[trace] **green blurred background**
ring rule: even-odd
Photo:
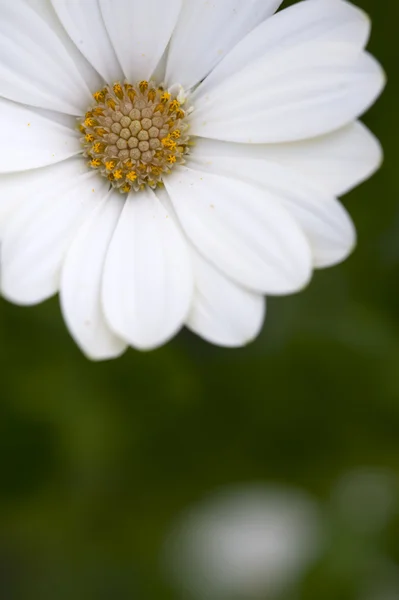
[[[84,358],[66,331],[56,298],[34,308],[19,308],[0,300],[1,371],[0,436],[0,598],[38,600],[139,598],[143,600],[181,598],[159,564],[165,535],[182,512],[225,486],[273,482],[308,492],[318,502],[332,536],[316,563],[304,573],[296,597],[305,600],[361,600],[367,578],[384,582],[383,560],[399,565],[399,514],[395,492],[390,490],[394,507],[378,530],[359,532],[331,501],[338,481],[355,468],[383,471],[394,482],[399,475],[399,164],[398,141],[398,4],[392,0],[357,0],[373,19],[373,33],[369,48],[388,72],[388,88],[364,120],[383,143],[386,159],[380,173],[343,199],[358,226],[358,249],[344,265],[316,273],[308,289],[298,295],[268,301],[268,315],[263,332],[255,342],[242,350],[226,350],[211,346],[185,331],[161,350],[143,354],[131,350],[116,361],[94,364]]]

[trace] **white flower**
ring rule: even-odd
[[[362,11],[341,0],[307,0],[274,15],[281,2],[275,0],[0,0],[0,122],[1,128],[0,173],[1,292],[8,300],[25,305],[39,303],[59,291],[63,313],[70,332],[87,356],[97,359],[119,356],[129,344],[140,349],[151,349],[169,340],[184,324],[212,343],[229,346],[243,345],[258,335],[265,313],[265,294],[288,294],[305,287],[313,270],[343,261],[353,248],[356,233],[348,215],[336,198],[370,176],[381,163],[379,142],[356,119],[370,107],[385,85],[381,67],[364,51],[371,25]]]

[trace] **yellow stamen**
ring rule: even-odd
[[[88,132],[85,136],[85,141],[89,143],[93,142],[94,140],[95,139],[93,134],[89,133]]]
[[[171,96],[171,94],[167,92],[164,92],[161,96],[160,100],[161,102],[161,103],[165,104],[170,100]]]
[[[106,129],[102,128],[96,128],[95,131],[96,135],[101,136],[99,137],[104,137],[109,132]]]
[[[100,142],[95,142],[97,143],[93,144],[92,151],[97,154],[104,152],[106,145]]]
[[[107,99],[106,103],[110,109],[115,110],[116,106],[116,105],[115,101],[111,98],[110,98],[108,99]]]
[[[101,165],[101,161],[97,158],[96,158],[90,161],[90,163],[91,167],[96,168],[100,167]]]
[[[113,90],[116,96],[121,100],[123,99],[123,91],[122,87],[120,83],[115,83],[113,87]]]
[[[139,83],[139,87],[140,91],[144,94],[145,92],[148,88],[148,81],[144,80]]]
[[[176,163],[176,159],[177,160],[175,155],[169,155],[167,158],[167,160],[169,164],[173,164]]]
[[[161,174],[162,172],[162,168],[158,166],[154,165],[152,165],[151,168],[151,172],[155,175],[157,176]]]
[[[172,131],[170,135],[172,138],[176,140],[180,138],[181,136],[181,131],[179,129],[175,129],[177,130]]]
[[[96,121],[91,117],[85,119],[84,124],[85,127],[93,127],[96,123]]]
[[[106,91],[104,89],[102,90],[96,91],[93,95],[94,99],[99,103],[104,101],[106,95]]]
[[[169,113],[175,112],[180,108],[180,104],[176,99],[172,101],[169,107]]]
[[[115,161],[107,161],[105,162],[105,166],[107,170],[107,171],[111,171],[115,168],[116,164]]]
[[[121,169],[119,169],[113,172],[115,180],[118,180],[122,178],[123,177],[123,173]]]
[[[153,88],[149,90],[147,95],[148,101],[149,99],[152,103],[155,100],[156,96],[156,90]]]
[[[120,188],[122,191],[122,192],[126,193],[130,192],[131,188],[131,186],[127,183],[125,184]]]
[[[131,171],[126,175],[126,179],[133,182],[137,179],[137,175],[135,171]]]

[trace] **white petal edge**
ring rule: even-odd
[[[171,85],[177,82],[187,89],[192,87],[202,80],[229,51],[250,31],[266,18],[273,14],[280,5],[282,0],[216,0],[208,2],[196,0],[186,0],[170,44],[166,74],[166,82]]]
[[[383,159],[383,153],[379,140],[359,121],[326,135],[294,143],[276,144],[243,144],[198,138],[193,149],[193,156],[199,156],[210,159],[214,156],[245,158],[251,158],[269,161],[291,168],[307,179],[313,185],[335,196],[341,196],[372,176],[381,166]]]
[[[263,324],[266,312],[266,299],[262,296],[249,291],[231,281],[193,250],[192,255],[195,283],[195,290],[191,310],[186,325],[189,329],[210,343],[225,347],[241,347],[253,341],[259,333]]]
[[[82,115],[92,99],[91,94],[86,82],[67,49],[55,31],[51,29],[45,19],[25,0],[15,0],[11,2],[1,0],[0,41],[0,94],[8,99],[25,104],[75,115]]]
[[[123,78],[123,73],[105,27],[98,0],[84,0],[84,2],[76,2],[76,0],[51,0],[59,19],[70,37],[89,62],[103,78],[108,83],[112,83]]]
[[[195,97],[200,97],[229,77],[237,73],[263,55],[275,54],[291,46],[299,47],[303,42],[316,41],[347,42],[359,48],[364,48],[368,42],[371,26],[370,19],[362,10],[350,3],[340,0],[308,0],[294,5],[283,10],[261,24],[234,47],[231,51],[198,88]]]
[[[50,165],[64,160],[81,152],[78,133],[70,128],[40,114],[28,108],[10,101],[0,98],[0,128],[3,138],[3,142],[0,148],[0,173],[10,173]]]
[[[81,159],[72,159],[54,167],[58,172],[53,186],[49,185],[44,189],[38,187],[21,203],[8,220],[1,246],[1,292],[7,299],[17,304],[29,305],[38,303],[50,297],[58,291],[62,264],[66,253],[78,229],[87,215],[105,195],[108,186],[104,178],[104,183],[95,171],[89,172]]]
[[[193,278],[191,262],[187,245],[173,219],[164,208],[152,190],[148,189],[138,194],[131,193],[127,198],[109,249],[105,265],[102,294],[105,317],[114,332],[134,347],[143,350],[153,349],[163,344],[175,335],[184,323],[190,307],[193,291]]]
[[[165,186],[180,222],[186,235],[202,255],[229,277],[241,285],[259,293],[281,295],[298,291],[306,285],[311,277],[312,259],[309,245],[299,226],[286,210],[258,188],[233,178],[178,166],[164,181]]]
[[[275,163],[257,158],[224,156],[214,154],[221,149],[210,140],[204,140],[197,153],[193,154],[190,161],[190,168],[226,176],[258,186],[261,191],[273,202],[284,207],[296,221],[308,239],[312,252],[314,267],[321,268],[332,266],[346,259],[353,249],[356,241],[356,233],[351,219],[342,205],[331,195],[311,185],[308,181],[291,169]]]
[[[385,84],[385,76],[379,64],[367,53],[358,51],[351,44],[325,43],[316,42],[288,48],[270,56],[266,56],[211,90],[208,94],[196,99],[195,109],[191,119],[191,133],[198,136],[243,143],[270,143],[291,142],[326,134],[348,124],[366,111],[379,96]]]
[[[106,28],[125,76],[131,83],[140,80],[148,80],[156,68],[168,44],[181,10],[182,0],[118,0],[117,6],[115,0],[99,0]]]
[[[60,292],[60,302],[65,321],[72,336],[80,348],[90,359],[101,360],[113,358],[121,355],[127,347],[126,343],[116,336],[110,329],[104,318],[101,299],[102,276],[108,248],[123,207],[123,200],[120,194],[111,192],[93,211],[81,227],[68,250],[62,270]]]

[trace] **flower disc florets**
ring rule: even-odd
[[[162,184],[163,177],[170,172],[174,165],[184,163],[184,155],[188,153],[188,138],[184,111],[179,100],[161,86],[157,86],[152,82],[142,81],[135,85],[117,82],[94,93],[95,104],[86,114],[79,127],[83,136],[81,140],[90,167],[97,170],[110,181],[111,185],[123,193],[142,190],[146,186],[154,188]]]

